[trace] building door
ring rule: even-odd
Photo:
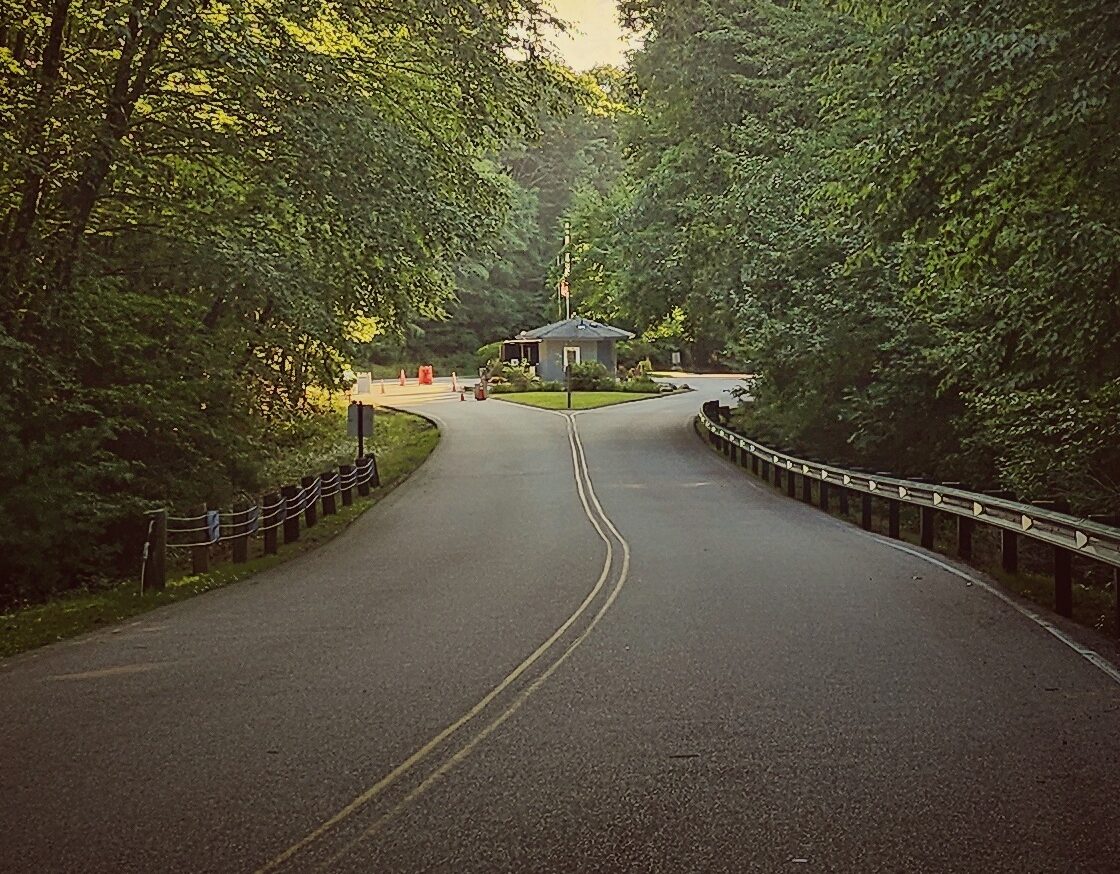
[[[581,363],[580,351],[580,347],[564,347],[564,363],[565,369],[570,365],[577,365]]]

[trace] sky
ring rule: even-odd
[[[624,55],[627,45],[618,22],[616,4],[611,0],[552,0],[558,16],[571,24],[569,34],[554,38],[555,46],[569,65],[578,70],[584,70],[601,64],[624,65]]]

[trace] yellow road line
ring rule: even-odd
[[[405,774],[423,761],[447,739],[480,714],[499,695],[515,682],[544,655],[548,652],[583,614],[602,589],[609,575],[613,559],[613,544],[595,520],[588,502],[580,472],[580,459],[582,454],[573,424],[569,423],[568,429],[578,494],[585,513],[607,548],[603,569],[594,587],[580,605],[554,633],[465,714],[445,728],[371,787],[359,795],[311,832],[257,869],[255,874],[268,874],[319,839],[337,825],[374,800]]]
[[[569,438],[578,449],[577,476],[581,469],[588,493],[603,522],[618,540],[623,552],[623,559],[618,578],[608,598],[587,626],[546,670],[519,694],[510,705],[410,792],[394,807],[379,818],[340,851],[319,866],[318,870],[332,870],[337,862],[356,848],[360,843],[377,834],[384,826],[446,776],[451,770],[470,756],[473,750],[519,710],[523,705],[591,634],[618,597],[628,578],[631,554],[629,544],[613,524],[603,509],[595,494],[588,469],[582,443],[574,422],[574,416],[566,416],[569,422]],[[602,537],[602,530],[585,502],[588,517]]]

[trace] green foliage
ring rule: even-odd
[[[785,2],[626,0],[621,10],[644,39],[631,70],[638,103],[624,130],[625,171],[611,192],[580,195],[575,214],[591,231],[582,266],[596,313],[648,332],[677,313],[688,364],[736,359],[757,374],[744,416],[757,435],[841,461],[1013,489],[1026,497],[1064,493],[1080,511],[1109,511],[1120,498],[1120,420],[1116,416],[1120,358],[1120,141],[1120,17],[1106,0],[994,0],[988,3]]]
[[[309,414],[308,388],[340,389],[346,367],[371,337],[403,334],[418,317],[435,317],[454,296],[458,269],[485,254],[523,204],[493,158],[529,136],[574,87],[538,42],[551,17],[536,1],[443,3],[438,16],[421,0],[379,4],[236,0],[221,7],[163,2],[107,5],[86,0],[35,6],[0,0],[0,447],[0,600],[33,597],[102,576],[136,572],[141,534],[130,521],[152,503],[222,502],[260,483],[260,447],[274,430]]]
[[[570,383],[573,391],[608,391],[617,389],[617,382],[604,365],[598,362],[584,362],[570,366]]]
[[[538,115],[539,136],[512,144],[487,169],[512,204],[505,221],[488,247],[458,264],[455,295],[437,314],[424,313],[397,338],[383,338],[368,350],[375,361],[438,359],[475,349],[483,343],[508,339],[520,332],[556,319],[558,269],[557,256],[562,247],[564,219],[570,214],[581,192],[608,192],[621,171],[622,153],[618,142],[619,118],[627,112],[626,103],[630,98],[622,71],[605,66],[579,75],[562,70],[564,100],[552,103]]]

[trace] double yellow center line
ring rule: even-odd
[[[576,414],[559,414],[565,418],[578,497],[585,514],[606,548],[603,566],[594,586],[579,606],[542,644],[465,713],[437,734],[383,777],[298,841],[257,869],[256,874],[270,874],[325,837],[334,829],[380,797],[403,777],[426,762],[454,735],[489,709],[497,699],[554,649],[599,596],[611,575],[617,543],[622,555],[620,568],[608,596],[585,627],[541,673],[483,727],[465,741],[401,800],[326,861],[322,867],[328,869],[363,841],[373,836],[396,815],[437,783],[518,710],[548,679],[589,636],[618,597],[628,577],[631,553],[629,545],[603,509],[594,491],[576,421]]]

